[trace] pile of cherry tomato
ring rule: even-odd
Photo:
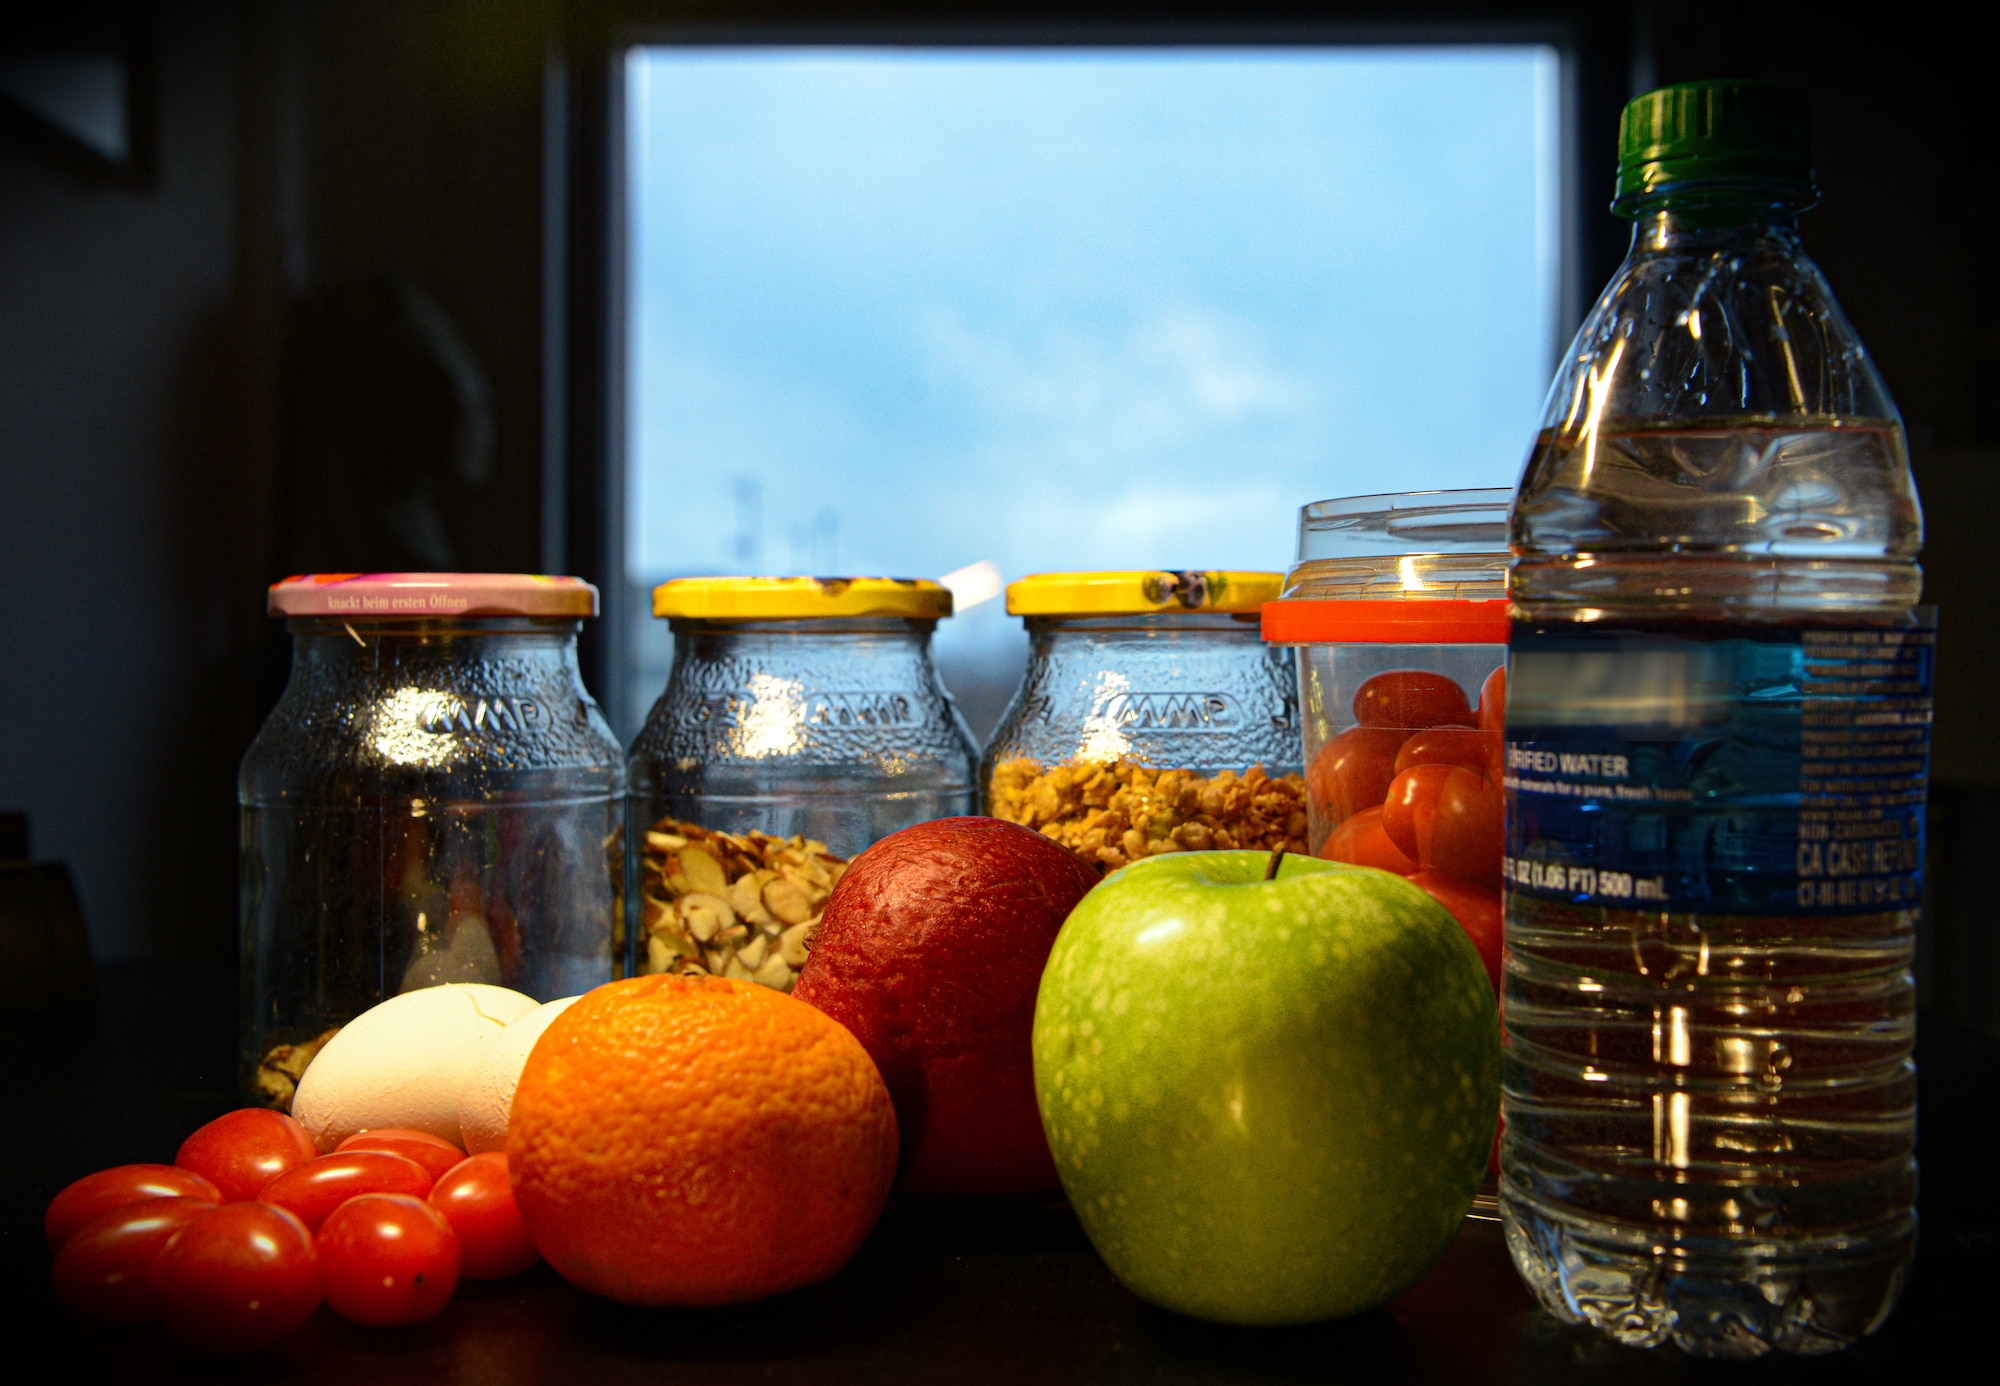
[[[1306,773],[1308,794],[1333,829],[1316,851],[1320,857],[1385,869],[1411,878],[1450,911],[1473,940],[1497,989],[1500,973],[1505,671],[1501,666],[1485,678],[1476,709],[1454,679],[1426,670],[1399,670],[1376,675],[1361,686],[1352,703],[1356,723],[1322,746]]]
[[[214,1353],[252,1352],[276,1343],[302,1325],[323,1301],[346,1320],[369,1325],[414,1324],[436,1316],[450,1299],[460,1278],[497,1279],[524,1271],[538,1259],[514,1202],[504,1153],[470,1156],[445,1140],[413,1130],[376,1130],[349,1137],[335,1152],[321,1156],[304,1127],[286,1114],[255,1108],[231,1112],[198,1129],[180,1148],[174,1165],[133,1164],[100,1171],[70,1184],[51,1201],[45,1219],[57,1295],[81,1314],[112,1322],[160,1322],[186,1343]]]

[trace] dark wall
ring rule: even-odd
[[[538,570],[541,566],[541,7],[529,4],[401,4],[388,0],[169,0],[149,7],[154,171],[138,182],[102,176],[17,119],[0,126],[0,583],[0,807],[30,812],[38,852],[72,864],[99,957],[229,950],[236,930],[234,766],[283,682],[286,640],[262,615],[263,585],[292,570],[355,566]],[[364,421],[321,383],[336,377],[393,402]],[[452,351],[411,327],[411,303],[443,325]],[[460,465],[466,431],[478,436],[478,466]]]
[[[234,850],[225,747],[205,737],[205,672],[227,658],[233,636],[222,595],[235,576],[215,541],[231,515],[225,482],[236,441],[235,234],[240,43],[234,6],[182,5],[158,31],[155,171],[151,187],[134,187],[65,159],[55,145],[0,131],[0,589],[0,806],[29,810],[39,853],[71,862],[100,955],[125,955],[167,948],[179,937],[228,938],[233,895],[212,864]]]

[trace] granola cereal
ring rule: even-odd
[[[989,790],[992,815],[1030,827],[1111,870],[1148,856],[1174,851],[1241,848],[1306,853],[1308,828],[1303,777],[1296,774],[1270,778],[1261,765],[1206,777],[1184,769],[1157,769],[1130,761],[1076,761],[1046,769],[1032,758],[1017,757],[996,765]]]
[[[756,831],[735,835],[664,817],[645,834],[641,871],[641,925],[646,944],[640,972],[709,974],[749,980],[789,993],[802,966],[825,904],[848,862],[828,852],[824,843],[797,835],[787,839]]]
[[[289,1114],[298,1084],[311,1061],[340,1028],[336,1026],[327,1030],[310,1040],[294,1045],[278,1045],[268,1050],[261,1060],[255,1076],[255,1084],[259,1095],[267,1105]]]

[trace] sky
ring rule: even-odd
[[[1527,453],[1556,353],[1559,253],[1557,56],[1544,46],[1343,49],[1047,50],[636,48],[627,60],[627,573],[635,583],[694,573],[940,574],[987,559],[1008,579],[1043,570],[1134,567],[1283,569],[1291,560],[1299,505],[1337,495],[1514,483]]]

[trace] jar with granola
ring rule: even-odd
[[[269,613],[288,619],[293,651],[290,681],[241,763],[241,1082],[250,1097],[286,1109],[306,1065],[338,1026],[396,993],[447,982],[493,983],[551,1001],[612,980],[623,882],[622,751],[580,679],[575,643],[583,619],[596,614],[596,589],[575,578],[495,574],[322,574],[287,579],[270,589]]]
[[[1281,574],[1230,570],[1039,574],[1008,586],[1008,611],[1026,620],[1031,649],[1025,676],[986,753],[982,772],[987,813],[1040,831],[1109,871],[1143,857],[1171,851],[1238,848],[1307,850],[1308,833],[1292,656],[1260,639],[1257,613],[1281,588]]]
[[[930,656],[931,632],[953,610],[951,593],[932,581],[873,578],[686,578],[656,588],[653,614],[671,621],[676,653],[667,685],[635,743],[628,765],[629,890],[633,970],[733,976],[790,991],[825,902],[848,859],[890,832],[933,818],[974,811],[977,749]]]

